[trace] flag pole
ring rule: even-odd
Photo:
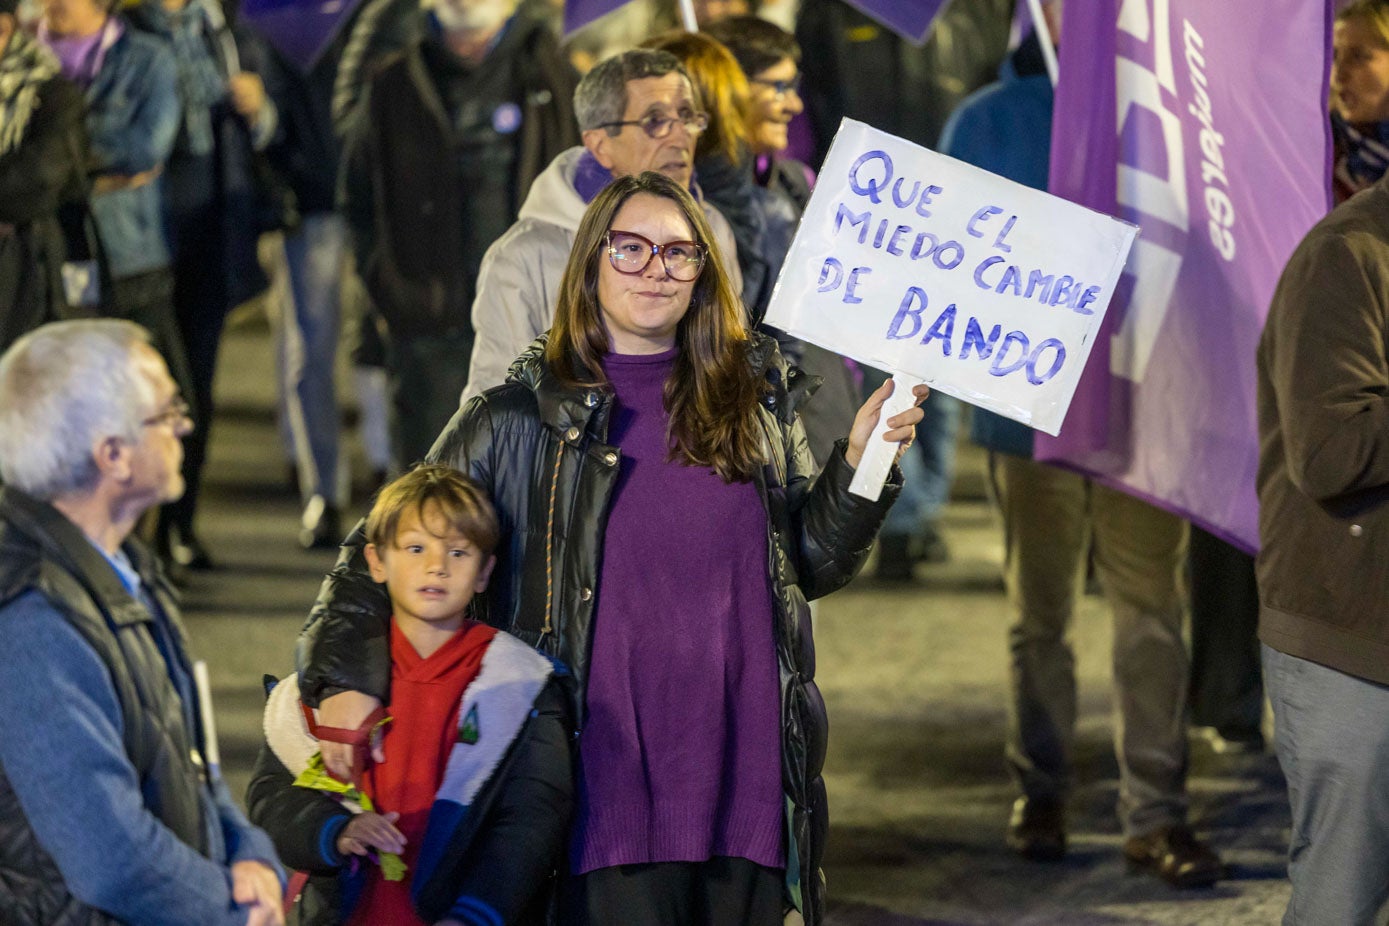
[[[690,32],[698,32],[698,26],[693,5],[693,0],[679,0],[679,6],[682,22],[685,29]]]
[[[1028,0],[1035,31],[1036,31],[1049,78],[1053,87],[1057,86],[1058,78],[1058,64],[1056,54],[1056,47],[1041,8],[1041,0]]]

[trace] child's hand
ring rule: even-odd
[[[393,812],[381,815],[369,811],[355,815],[346,825],[335,841],[339,854],[366,856],[372,849],[399,855],[405,847],[406,840],[402,833],[393,825],[399,818],[399,813]]]

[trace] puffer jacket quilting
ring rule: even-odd
[[[613,395],[604,389],[564,389],[543,365],[543,337],[518,359],[506,384],[469,401],[454,417],[429,454],[430,461],[456,466],[478,481],[491,495],[502,525],[498,562],[487,592],[475,600],[475,616],[568,663],[581,695],[586,685],[604,533],[621,451],[606,442]],[[823,917],[823,880],[819,870],[827,823],[823,768],[827,722],[823,702],[814,683],[814,657],[808,602],[843,587],[860,568],[902,481],[896,468],[877,502],[848,493],[851,475],[842,440],[818,477],[796,411],[815,384],[783,361],[771,338],[755,335],[748,359],[769,384],[759,415],[772,452],[755,479],[768,514],[768,576],[773,585],[781,701],[783,786],[787,800],[788,852],[787,892],[809,925]],[[365,571],[360,525],[324,584],[299,643],[298,664],[306,704],[350,688],[386,698],[389,680],[387,598]],[[582,696],[575,708],[582,729]]]

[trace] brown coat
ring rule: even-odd
[[[1310,231],[1291,257],[1275,293],[1258,353],[1260,552],[1257,565],[1261,599],[1260,638],[1272,648],[1371,681],[1389,685],[1389,182],[1387,178],[1337,208]]]

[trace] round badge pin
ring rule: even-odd
[[[522,115],[520,107],[512,102],[507,102],[500,105],[492,112],[492,126],[497,133],[507,135],[515,132],[520,128]]]

